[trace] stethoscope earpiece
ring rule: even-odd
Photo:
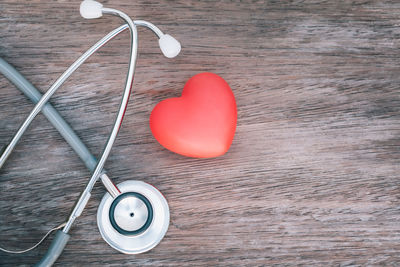
[[[165,34],[161,36],[159,40],[159,45],[161,50],[165,57],[169,58],[173,58],[177,56],[180,53],[181,49],[181,44],[175,38],[168,34]]]
[[[103,5],[100,3],[96,1],[92,0],[84,0],[80,5],[80,13],[83,18],[88,19],[93,19],[98,18],[102,16],[102,11]]]

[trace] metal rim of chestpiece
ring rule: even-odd
[[[102,237],[110,246],[119,251],[126,254],[137,254],[145,252],[153,248],[162,240],[168,229],[170,217],[168,203],[162,194],[154,187],[144,182],[132,180],[123,182],[117,185],[122,194],[114,200],[108,192],[103,197],[97,212],[97,224]]]

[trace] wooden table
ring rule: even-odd
[[[89,204],[70,232],[72,238],[58,261],[57,266],[136,266],[295,265],[393,265],[400,265],[400,21],[400,4],[395,2],[371,1],[141,1],[109,1],[108,6],[123,10],[133,18],[149,20],[181,41],[183,51],[176,59],[168,60],[161,55],[155,38],[149,31],[140,28],[139,57],[133,93],[121,131],[106,166],[116,183],[131,179],[145,181],[157,187],[167,198],[171,212],[170,227],[163,241],[151,251],[135,256],[118,253],[102,240],[96,224],[97,207],[105,191],[100,184],[96,186]],[[63,222],[89,178],[89,173],[79,159],[43,115],[39,115],[0,173],[0,240],[3,247],[21,249],[34,244],[47,230]],[[76,58],[105,34],[122,23],[119,19],[109,16],[96,20],[85,20],[79,16],[79,1],[5,1],[0,2],[0,55],[13,65],[44,93],[47,89]],[[148,122],[150,111],[162,99],[179,96],[186,81],[194,74],[205,71],[217,73],[231,85],[238,104],[238,124],[234,141],[228,153],[216,159],[193,159],[177,155],[162,148],[152,136]],[[123,87],[128,59],[128,33],[124,33],[94,56],[73,75],[51,100],[95,155],[100,154],[111,127]],[[4,78],[0,75],[0,145],[7,143],[33,107],[32,103]],[[31,265],[39,260],[50,244],[49,240],[32,252],[21,255],[0,254],[0,266]]]

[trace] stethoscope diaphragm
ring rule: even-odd
[[[160,242],[166,233],[169,225],[169,209],[167,201],[161,193],[154,187],[146,183],[139,181],[126,181],[117,185],[122,194],[114,199],[108,192],[104,196],[97,211],[97,221],[99,230],[103,238],[110,246],[119,251],[126,254],[137,254],[145,252],[153,248]]]
[[[115,230],[124,235],[137,235],[147,230],[152,223],[153,215],[153,210],[152,206],[150,202],[146,197],[139,193],[135,192],[127,192],[121,194],[113,201],[109,210],[109,218],[111,223]]]

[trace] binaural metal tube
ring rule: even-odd
[[[127,22],[131,36],[130,40],[131,44],[130,53],[130,59],[128,72],[126,80],[124,92],[114,125],[105,146],[102,154],[90,179],[86,187],[82,193],[71,214],[62,232],[68,233],[74,221],[80,214],[87,202],[87,194],[90,198],[90,193],[95,183],[98,179],[102,171],[104,164],[108,157],[121,125],[129,99],[133,81],[133,77],[136,65],[138,43],[137,36],[137,29],[130,17],[118,10],[107,8],[102,8],[102,13],[115,15],[120,17]]]
[[[135,20],[134,23],[135,25],[140,26],[146,27],[152,31],[158,38],[161,38],[164,33],[157,27],[153,24],[149,22],[142,20]]]

